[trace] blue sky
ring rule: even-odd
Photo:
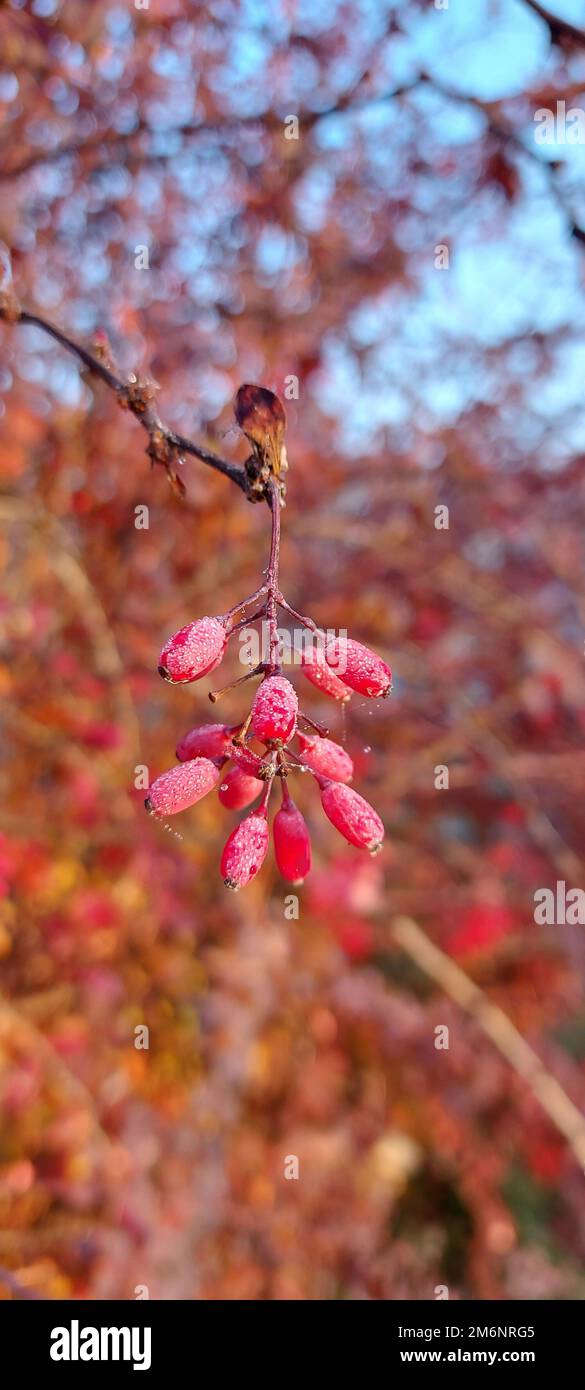
[[[466,337],[472,350],[491,347],[520,335],[548,334],[567,326],[571,339],[559,353],[557,366],[531,406],[545,429],[554,417],[565,417],[553,451],[559,459],[585,446],[585,357],[583,272],[585,253],[567,234],[565,218],[550,191],[547,175],[528,156],[517,158],[523,191],[516,203],[489,221],[489,192],[478,216],[479,201],[460,210],[437,234],[451,246],[449,271],[437,272],[427,245],[427,268],[419,258],[419,291],[412,305],[409,296],[390,292],[385,302],[364,306],[355,317],[354,332],[370,338],[375,387],[353,424],[353,444],[383,423],[396,424],[410,415],[413,395],[418,396],[421,419],[431,425],[448,423],[477,399],[493,400],[497,385],[486,368],[478,373],[477,356],[472,351],[468,367],[460,360],[455,373],[444,370],[433,346],[444,338]],[[450,0],[449,8],[409,19],[410,44],[404,47],[393,72],[397,83],[410,80],[420,63],[451,89],[490,101],[513,98],[532,86],[548,82],[553,72],[546,29],[520,0]],[[481,113],[458,104],[446,104],[425,91],[416,99],[424,119],[423,147],[474,143],[483,124]],[[576,211],[585,170],[585,146],[560,144],[536,150],[543,160],[565,159]],[[335,376],[328,389],[330,409],[352,381],[351,352],[342,341],[331,345]],[[566,0],[556,5],[557,13],[585,25],[585,0]],[[529,149],[534,138],[533,108],[530,104],[516,129]],[[585,111],[585,52],[570,60],[570,79],[576,83],[582,75]],[[359,119],[385,130],[386,116],[382,107]],[[408,8],[400,4],[396,6],[404,24]]]

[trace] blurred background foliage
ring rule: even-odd
[[[585,39],[550,30],[527,0],[454,0],[442,11],[425,0],[151,2],[147,9],[104,0],[9,0],[0,13],[0,226],[21,301],[87,344],[105,330],[119,368],[155,377],[164,420],[236,461],[246,456],[230,407],[239,383],[258,380],[283,395],[287,377],[298,376],[300,398],[288,402],[290,467],[282,560],[283,587],[294,607],[371,643],[396,670],[393,699],[332,711],[331,732],[356,758],[356,783],[387,821],[390,847],[374,862],[342,845],[304,781],[297,792],[313,833],[315,869],[301,890],[299,921],[284,918],[284,887],[271,862],[240,896],[223,891],[217,861],[233,818],[210,798],[172,823],[180,841],[145,817],[133,770],[170,767],[178,736],[211,714],[206,687],[167,688],[155,673],[161,643],[186,620],[226,609],[255,587],[267,557],[268,514],[194,459],[185,464],[185,502],[148,463],[137,423],[38,329],[3,326],[0,374],[3,742],[1,752],[0,1297],[131,1298],[141,1284],[157,1299],[429,1299],[446,1284],[451,1298],[583,1298],[583,1172],[565,1139],[479,1026],[396,946],[392,922],[405,913],[502,1008],[580,1110],[585,1106],[584,928],[534,925],[534,891],[560,881],[582,887],[585,676],[583,665],[584,255],[583,148],[535,146],[534,110],[585,96]],[[242,717],[248,695],[225,697],[225,719]],[[308,685],[304,703],[317,719],[331,710]],[[585,31],[585,4],[555,5]],[[450,1027],[450,1050],[434,1049],[436,1026]],[[150,1050],[135,1049],[134,1028],[150,1028]],[[300,1180],[284,1179],[289,1154],[299,1156]],[[435,768],[449,767],[450,789],[436,790]],[[284,138],[288,115],[299,116],[299,140]],[[435,507],[449,506],[449,529],[435,528]],[[150,528],[135,529],[135,508],[147,505]],[[148,247],[149,270],[136,269],[137,248]]]

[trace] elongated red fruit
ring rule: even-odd
[[[285,677],[274,676],[264,679],[256,693],[252,706],[252,731],[264,743],[278,742],[285,743],[291,738],[295,730],[298,707],[297,695],[291,683]]]
[[[311,865],[311,848],[309,834],[304,818],[290,796],[286,800],[283,794],[283,804],[276,814],[273,825],[273,831],[276,863],[283,878],[295,884],[301,883],[309,872]]]
[[[322,806],[329,820],[351,845],[375,852],[381,847],[384,836],[384,827],[380,818],[367,801],[352,789],[338,782],[320,780]]]
[[[206,758],[197,758],[189,761],[180,763],[158,777],[149,788],[145,806],[151,812],[162,815],[170,815],[175,814],[193,805],[215,786],[220,777],[220,772],[214,763]]]
[[[227,755],[241,770],[251,776],[258,777],[262,776],[263,765],[262,760],[259,755],[246,745],[235,742],[232,742],[229,747]]]
[[[206,616],[182,628],[169,639],[162,650],[158,669],[163,678],[170,682],[177,683],[194,681],[207,674],[218,666],[222,659],[227,639],[226,630],[222,623],[214,617]]]
[[[345,702],[351,698],[350,692],[344,684],[327,663],[323,652],[319,646],[315,645],[303,652],[301,659],[301,668],[304,674],[310,682],[324,693],[334,699]]]
[[[334,741],[324,737],[312,738],[299,734],[298,736],[301,747],[301,756],[303,763],[313,771],[331,779],[336,782],[347,783],[352,780],[354,769],[352,759],[344,749]]]
[[[389,667],[378,655],[362,644],[349,638],[341,637],[333,637],[326,644],[326,657],[329,664],[337,673],[344,684],[358,693],[372,698],[388,696],[392,685],[392,675]]]
[[[266,856],[269,840],[268,824],[265,812],[253,812],[244,819],[229,836],[223,851],[220,867],[225,886],[235,891],[247,885],[260,869]]]
[[[176,749],[176,756],[181,761],[186,761],[200,756],[214,759],[228,756],[228,746],[237,727],[220,724],[210,724],[195,727],[188,731],[179,742]]]
[[[235,766],[224,776],[222,776],[219,792],[219,800],[227,808],[240,811],[250,805],[263,791],[265,784],[257,778],[246,773],[239,767]]]

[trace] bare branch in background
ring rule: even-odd
[[[571,47],[575,44],[585,45],[585,31],[569,21],[554,14],[537,0],[525,0],[525,4],[547,25],[549,31],[551,43]]]
[[[581,1169],[585,1166],[585,1118],[508,1017],[465,973],[462,969],[433,943],[412,919],[398,917],[392,927],[392,935],[396,943],[427,976],[434,980],[449,997],[470,1015],[528,1086],[548,1117],[570,1146]]]
[[[183,455],[190,455],[197,458],[206,465],[227,477],[248,495],[249,483],[245,470],[225,460],[218,455],[198,445],[188,438],[178,434],[163,423],[154,407],[155,384],[147,379],[143,380],[131,375],[126,382],[116,375],[106,363],[77,343],[60,329],[39,315],[0,304],[0,318],[11,323],[21,323],[37,327],[57,341],[69,352],[78,358],[89,372],[115,392],[121,406],[131,411],[148,434],[149,440],[147,451],[152,465],[158,464],[165,468],[171,487],[182,496],[185,490],[183,481],[175,466],[183,461]]]

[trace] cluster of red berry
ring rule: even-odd
[[[268,628],[268,655],[233,686],[253,677],[263,677],[246,720],[235,728],[219,724],[193,728],[177,746],[178,766],[161,775],[150,787],[145,807],[154,814],[169,816],[194,804],[221,780],[219,795],[222,804],[237,811],[248,807],[260,796],[259,806],[244,818],[228,838],[220,863],[225,885],[236,890],[248,883],[261,867],[268,848],[267,802],[276,776],[282,783],[282,804],[273,822],[276,861],[284,879],[301,883],[310,869],[311,851],[308,829],[288,790],[287,777],[294,768],[311,771],[319,786],[324,812],[349,843],[374,853],[381,847],[384,825],[370,805],[347,785],[354,772],[347,752],[327,737],[327,731],[300,711],[294,686],[282,675],[277,610],[282,609],[313,635],[309,646],[303,641],[300,660],[305,674],[322,692],[341,702],[349,699],[352,690],[371,698],[386,696],[391,688],[391,672],[383,660],[358,641],[322,632],[313,621],[293,610],[279,589],[280,510],[284,500],[283,473],[288,466],[284,444],[285,411],[277,396],[265,387],[243,385],[235,399],[235,417],[253,451],[245,466],[250,499],[267,500],[273,517],[270,557],[261,587],[222,616],[205,617],[182,628],[164,645],[158,670],[165,680],[177,683],[194,682],[214,670],[222,660],[229,637],[249,623],[263,618]],[[315,739],[297,731],[298,718],[318,733]],[[254,738],[264,747],[261,753],[251,745]],[[242,618],[238,615],[253,607],[257,610]],[[223,770],[227,762],[234,764],[225,776]],[[209,695],[214,702],[224,691]],[[296,735],[299,747],[290,749]]]
[[[318,782],[324,813],[350,844],[375,852],[380,848],[384,833],[382,821],[366,800],[347,786],[353,774],[352,760],[343,748],[319,732],[314,738],[297,730],[298,717],[317,728],[309,718],[299,713],[298,697],[290,681],[275,671],[274,662],[265,662],[251,674],[264,675],[243,725],[210,724],[192,728],[176,747],[179,764],[157,778],[150,787],[146,808],[163,817],[182,811],[197,802],[219,782],[219,801],[229,809],[241,810],[249,806],[261,795],[260,805],[245,817],[229,836],[220,863],[225,885],[236,890],[248,883],[262,865],[269,845],[267,805],[274,778],[281,778],[282,804],[275,817],[273,827],[276,862],[283,877],[295,884],[304,880],[312,859],[309,835],[303,816],[288,793],[288,773],[296,768],[310,771]],[[324,643],[303,649],[302,670],[311,682],[333,698],[346,701],[352,690],[369,697],[387,696],[391,687],[391,671],[377,655],[353,639],[320,635]],[[194,682],[214,670],[223,658],[229,636],[241,626],[233,615],[252,600],[247,600],[227,615],[203,618],[184,627],[167,642],[161,654],[159,672],[166,680],[176,683]],[[261,754],[251,746],[253,738],[264,746]],[[290,744],[296,735],[299,748],[293,752]],[[229,761],[232,765],[226,776],[222,770]]]

